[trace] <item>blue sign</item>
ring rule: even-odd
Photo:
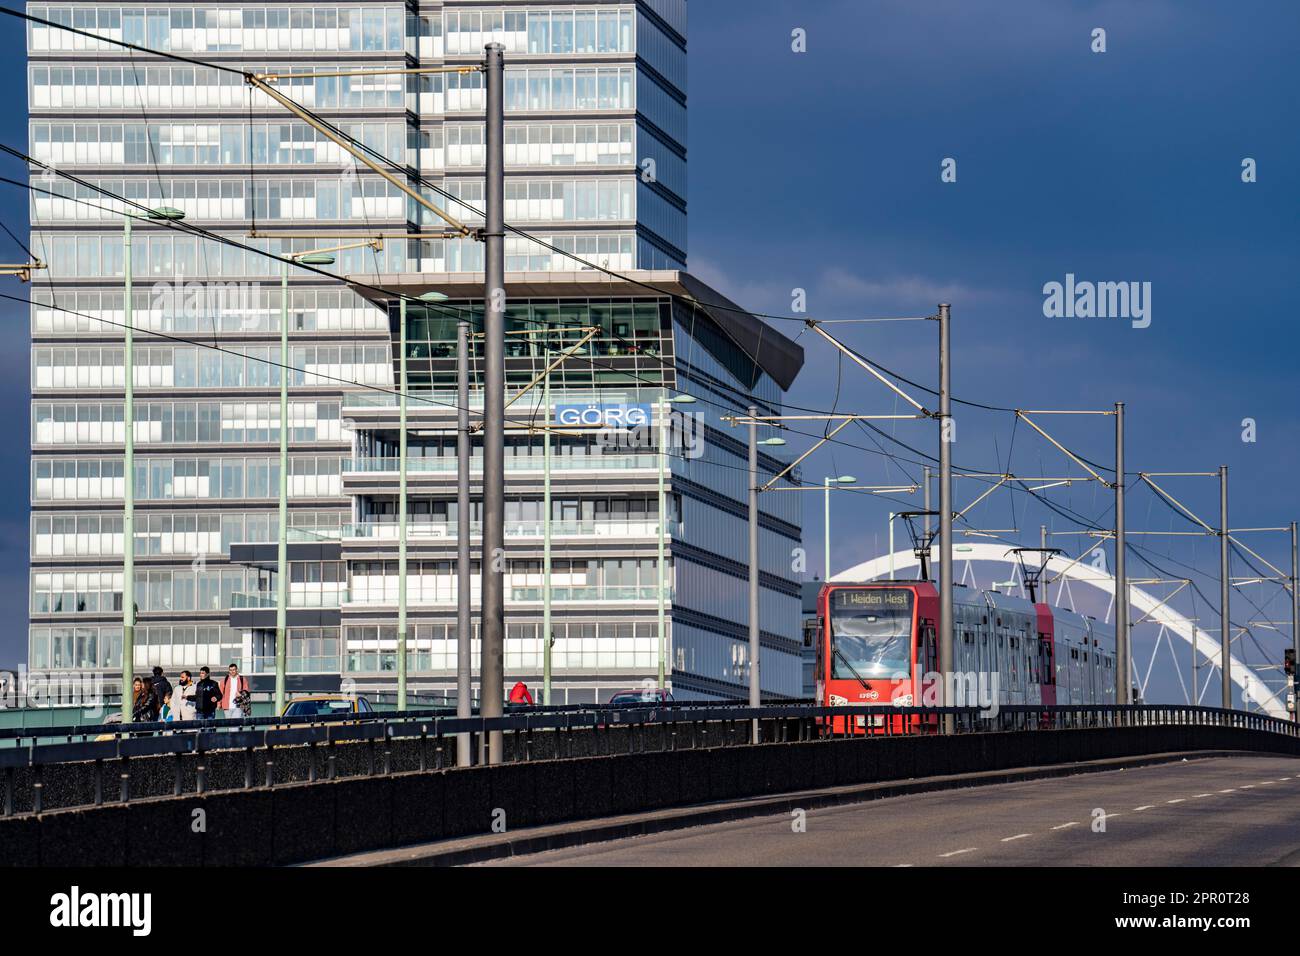
[[[648,403],[624,403],[610,404],[590,403],[586,404],[562,404],[555,407],[554,423],[562,426],[600,428],[630,429],[651,425],[653,418],[652,404]]]

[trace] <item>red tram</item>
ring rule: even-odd
[[[900,732],[924,718],[897,714],[895,708],[936,705],[942,700],[938,655],[939,594],[933,582],[892,580],[866,583],[825,583],[818,596],[817,700],[824,706],[872,706],[881,713],[828,721],[834,733]],[[1116,641],[1112,626],[1069,610],[992,591],[976,591],[959,586],[954,589],[954,701],[987,709],[1009,704],[1114,703],[1115,697]]]

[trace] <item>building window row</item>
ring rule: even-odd
[[[135,349],[133,383],[140,388],[277,388],[281,382],[280,352],[278,346],[246,346],[220,350],[196,346],[151,346]],[[392,385],[392,368],[388,345],[334,345],[291,346],[288,375],[290,386],[335,387],[354,384],[369,385]],[[34,390],[83,388],[122,389],[125,384],[122,347],[33,347],[32,381]]]
[[[173,458],[147,457],[135,459],[135,496],[137,501],[205,499],[272,499],[278,496],[279,457]],[[37,458],[32,463],[34,500],[120,500],[124,493],[122,457],[106,458]],[[341,496],[340,474],[343,462],[339,456],[292,456],[287,488],[290,497],[324,498]]]
[[[32,155],[40,161],[60,166],[79,164],[98,165],[247,165],[250,161],[256,165],[331,165],[351,168],[355,163],[353,157],[318,131],[303,122],[228,124],[212,123],[32,123],[30,131]],[[405,161],[409,130],[405,123],[339,123],[340,130],[394,161]]]
[[[146,402],[135,404],[134,442],[143,444],[190,443],[270,443],[279,441],[279,405],[275,402]],[[33,443],[38,445],[91,444],[120,444],[125,440],[124,411],[121,402],[89,402],[33,403]],[[290,402],[288,406],[290,442],[341,442],[340,401],[312,402]]]
[[[240,234],[231,237],[248,249],[196,237],[163,233],[137,234],[132,241],[133,272],[138,281],[179,279],[187,283],[199,274],[198,263],[202,263],[204,280],[224,278],[279,278],[279,262],[254,250],[265,249],[278,256],[311,248],[313,241],[252,239]],[[536,238],[511,236],[506,239],[507,271],[575,271],[596,266],[614,270],[636,269],[636,235],[630,231],[604,233],[537,234]],[[321,269],[335,275],[387,272],[475,272],[483,269],[483,243],[470,239],[386,240],[382,250],[356,249],[339,251],[336,264]],[[80,233],[73,235],[34,232],[31,248],[48,264],[42,279],[120,279],[123,273],[122,234]],[[440,226],[431,212],[417,220]],[[308,277],[312,274],[291,270],[291,278]],[[56,292],[53,298],[67,309],[65,299]],[[215,331],[210,323],[201,331]]]
[[[487,42],[504,43],[508,53],[540,55],[634,53],[636,49],[634,7],[628,6],[612,9],[540,9],[503,8],[468,11],[444,11],[443,26],[445,49],[448,54],[481,54]]]
[[[597,559],[559,559],[552,561],[552,599],[562,601],[652,601],[657,595],[658,569],[656,559],[620,558]],[[425,604],[455,602],[457,598],[455,563],[451,561],[413,561],[408,563],[407,583],[408,601]],[[351,564],[351,600],[353,604],[393,604],[398,600],[397,561],[358,561]],[[541,602],[544,581],[541,561],[513,560],[508,562],[504,584],[507,600],[514,602]],[[672,572],[671,561],[665,571],[667,592],[671,593]],[[474,590],[480,585],[476,564],[472,572]]]
[[[121,180],[88,179],[78,184],[58,178],[32,193],[32,222],[108,220],[119,221],[128,208],[164,203],[181,209],[189,220],[405,220],[408,200],[403,190],[376,176],[357,176],[349,167],[334,178],[254,179],[250,190],[245,180],[196,178]],[[192,276],[184,267],[195,263],[175,263],[177,273]],[[123,196],[129,203],[118,201],[113,196]]]
[[[139,556],[181,555],[192,558],[201,555],[228,555],[232,543],[270,542],[276,539],[279,525],[277,511],[241,511],[234,512],[137,512],[135,516],[135,554]],[[32,520],[32,557],[120,556],[122,552],[123,516],[117,513],[35,514]],[[344,515],[341,511],[295,511],[289,513],[290,538],[337,537]]]
[[[506,125],[504,151],[507,168],[525,167],[597,165],[632,165],[635,161],[635,128],[631,121],[617,123],[594,124],[574,123],[510,123]],[[481,168],[484,164],[484,127],[480,124],[449,124],[423,134],[422,149],[431,151],[432,155],[422,158],[421,166],[434,169],[469,167]]]
[[[271,98],[247,85],[241,75],[207,67],[114,65],[57,66],[35,65],[30,67],[29,107],[32,111],[68,109],[155,109],[247,111],[251,107],[262,111],[282,109]],[[312,76],[314,72],[337,72],[337,67],[293,67],[231,64],[236,69],[258,72],[294,73],[277,81],[277,89],[309,109],[403,109],[407,87],[417,88],[400,74],[350,77]],[[385,69],[382,64],[355,64],[356,71]]]
[[[594,221],[633,221],[636,217],[636,179],[630,177],[569,180],[523,179],[506,180],[505,188],[505,217],[509,222],[539,221],[589,222]],[[456,197],[448,211],[463,221],[481,221],[484,204],[483,181],[449,179],[443,184],[446,191]]]
[[[505,74],[505,108],[507,112],[543,112],[609,110],[629,111],[636,108],[635,67],[506,67]],[[470,112],[482,114],[484,106],[482,73],[446,75],[444,109],[445,113]],[[432,79],[416,86],[422,93],[427,89],[434,93],[444,84]]]
[[[225,283],[204,281],[134,291],[132,298],[132,326],[139,332],[268,333],[280,331],[281,293],[279,285],[250,283]],[[110,338],[122,338],[125,324],[124,293],[120,290],[63,290],[53,294],[46,289],[32,290],[32,335],[87,335]],[[350,290],[290,288],[288,308],[290,332],[387,331],[384,312]]]
[[[154,231],[134,233],[132,245],[133,274],[138,282],[154,279],[190,281],[199,276],[208,279],[224,277],[280,277],[281,263],[257,250],[280,256],[320,246],[321,240],[292,240],[249,238],[241,232],[230,236],[238,246],[211,239]],[[42,279],[120,278],[123,274],[123,242],[121,233],[99,234],[78,231],[77,235],[33,232],[32,247],[48,266]],[[408,261],[405,240],[385,242],[383,249],[360,248],[339,251],[335,264],[321,269],[334,275],[405,271]],[[291,269],[290,278],[313,278],[314,273]]]
[[[553,637],[552,666],[557,671],[582,669],[651,668],[657,664],[658,646],[656,622],[552,622],[551,632]],[[396,629],[393,625],[356,624],[344,626],[346,667],[347,672],[391,672],[397,670]],[[457,624],[436,622],[408,625],[407,650],[408,672],[455,670],[457,654]],[[543,643],[541,622],[508,622],[504,644],[506,671],[537,671],[542,667]],[[476,661],[481,650],[477,624],[471,640],[471,655]]]
[[[175,52],[278,51],[402,51],[406,46],[407,16],[402,5],[353,7],[242,5],[234,7],[170,7],[154,8],[107,6],[81,7],[67,6],[31,7],[31,15],[105,37],[155,49]],[[29,39],[31,52],[121,50],[117,46],[40,24],[31,24]]]
[[[192,611],[196,612],[229,610],[236,602],[236,594],[256,585],[257,571],[241,568],[208,569],[195,567],[183,569],[144,569],[135,571],[135,602],[138,612]],[[32,613],[43,615],[74,614],[103,614],[122,611],[123,575],[121,571],[35,571],[32,575]]]

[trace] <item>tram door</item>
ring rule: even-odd
[[[1053,642],[1051,636],[1042,632],[1038,632],[1038,643],[1040,682],[1040,704],[1050,706],[1056,704],[1055,669],[1055,663],[1053,657]]]
[[[922,695],[924,691],[925,681],[930,675],[938,674],[939,668],[937,636],[934,623],[924,618],[921,622],[919,653],[920,673],[913,681],[913,701],[915,706],[923,706]],[[938,717],[929,717],[920,719],[938,731]]]

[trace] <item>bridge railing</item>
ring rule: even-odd
[[[853,737],[864,738],[942,734],[945,716],[951,716],[955,734],[1167,726],[1234,727],[1296,738],[1300,730],[1294,722],[1241,711],[1182,705],[1007,705],[996,707],[897,708],[866,705],[827,707],[804,703],[783,703],[752,708],[745,704],[680,702],[521,708],[496,718],[458,718],[446,707],[415,711],[103,726],[2,731],[3,815],[132,800],[139,797],[306,782],[341,777],[454,767],[457,734],[469,734],[476,753],[487,733],[501,731],[507,762]],[[45,790],[51,780],[64,793],[47,806]]]

